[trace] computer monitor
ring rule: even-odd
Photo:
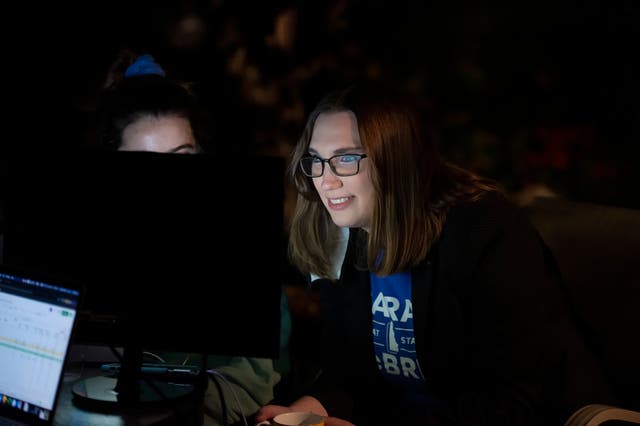
[[[174,155],[143,152],[83,152],[74,154],[20,155],[6,162],[4,189],[4,263],[66,277],[85,284],[87,292],[79,313],[76,343],[95,344],[123,347],[127,364],[121,370],[137,369],[143,350],[161,350],[223,355],[275,358],[279,356],[280,301],[284,260],[283,216],[284,186],[284,160],[278,157],[255,155]]]

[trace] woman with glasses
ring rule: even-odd
[[[291,159],[290,176],[299,194],[290,227],[290,259],[319,291],[322,329],[323,370],[306,394],[287,407],[273,405],[263,406],[255,420],[263,421],[286,411],[312,411],[327,417],[326,425],[559,425],[578,407],[601,398],[607,388],[596,363],[579,336],[565,306],[553,260],[529,221],[509,202],[494,182],[442,160],[433,142],[422,132],[420,119],[408,100],[382,91],[357,86],[325,96],[311,113]]]

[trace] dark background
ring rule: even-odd
[[[251,1],[243,0],[99,1],[24,3],[3,6],[4,81],[6,132],[3,145],[31,150],[75,148],[85,143],[91,127],[91,111],[108,67],[124,46],[153,54],[173,78],[194,83],[215,128],[216,143],[239,149],[287,155],[295,143],[310,108],[326,90],[360,79],[388,80],[419,95],[445,156],[458,163],[499,180],[514,194],[530,184],[542,183],[573,200],[640,208],[636,187],[640,113],[638,52],[640,5],[637,1],[608,1],[442,2],[411,0]],[[297,24],[289,27],[290,43],[278,42],[276,26],[287,15]]]

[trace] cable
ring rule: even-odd
[[[216,370],[213,369],[206,371],[210,374],[215,375],[221,378],[227,385],[231,391],[234,398],[238,407],[238,411],[239,411],[242,418],[245,426],[248,426],[245,414],[244,413],[238,397],[232,385],[231,384],[223,374]]]
[[[159,361],[162,363],[166,363],[166,360],[165,360],[160,356],[154,353],[146,351],[144,351],[142,356],[146,355]]]

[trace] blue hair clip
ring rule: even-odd
[[[127,78],[135,76],[151,74],[159,75],[164,77],[165,73],[163,69],[155,61],[153,57],[149,54],[145,54],[138,57],[126,70],[124,75],[126,79]]]

